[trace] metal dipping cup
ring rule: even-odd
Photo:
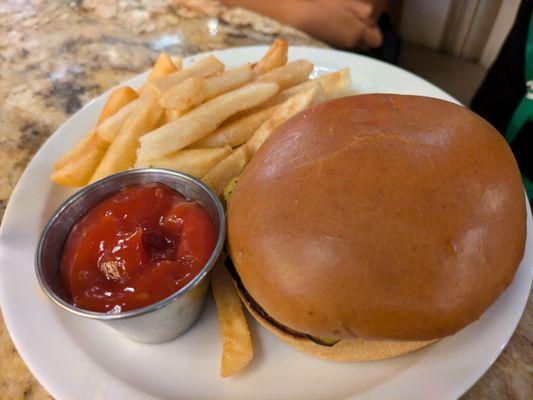
[[[132,170],[110,176],[85,187],[65,201],[52,216],[42,233],[37,249],[35,262],[37,278],[43,290],[53,302],[65,310],[79,316],[102,321],[134,341],[144,343],[161,343],[178,337],[192,326],[199,316],[204,306],[208,281],[208,274],[217,260],[222,250],[225,238],[226,226],[224,210],[217,196],[203,183],[185,174],[169,170],[148,168]],[[69,302],[61,283],[58,268],[63,245],[73,225],[95,205],[128,186],[160,182],[180,192],[186,199],[198,202],[210,214],[217,236],[216,245],[210,258],[198,274],[185,286],[163,300],[142,308],[116,313],[104,313],[85,310],[77,307]]]

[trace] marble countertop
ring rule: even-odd
[[[323,45],[300,32],[259,15],[240,9],[227,10],[212,0],[103,0],[62,2],[5,0],[0,7],[0,220],[16,182],[32,156],[57,127],[88,101],[112,86],[150,67],[158,53],[163,50],[171,54],[189,55],[204,51],[240,46],[268,43],[277,35],[287,38],[291,44]],[[533,302],[530,297],[527,308],[509,344],[493,366],[465,395],[464,399],[533,399]],[[51,398],[29,371],[15,349],[0,315],[0,399],[47,399]]]

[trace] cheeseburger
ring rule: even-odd
[[[263,144],[241,176],[228,206],[228,236],[231,261],[229,267],[245,305],[257,320],[276,335],[302,351],[333,360],[349,361],[382,359],[410,352],[458,331],[479,318],[496,300],[511,282],[524,253],[526,232],[525,196],[518,168],[512,153],[500,134],[487,122],[464,107],[434,98],[384,94],[373,94],[348,97],[330,101],[298,114],[289,120]]]

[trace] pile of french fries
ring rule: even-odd
[[[145,84],[136,90],[128,86],[116,88],[110,95],[95,126],[83,140],[55,163],[51,179],[58,184],[68,187],[80,187],[115,173],[134,168],[157,167],[171,169],[186,173],[202,180],[221,197],[228,184],[233,185],[253,155],[277,128],[296,113],[326,100],[344,95],[351,83],[348,67],[312,80],[308,79],[313,69],[313,64],[305,59],[288,62],[288,42],[277,38],[260,61],[254,64],[248,63],[227,71],[224,64],[214,56],[209,56],[183,69],[181,58],[160,54]],[[225,268],[220,265],[213,272],[212,286],[221,328],[223,347],[221,376],[230,376],[241,370],[253,357],[252,342],[239,297]]]

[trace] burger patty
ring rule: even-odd
[[[240,278],[230,257],[227,257],[225,261],[225,266],[230,273],[239,290],[246,299],[246,300],[258,315],[270,324],[281,331],[298,339],[307,339],[319,345],[330,347],[341,341],[339,339],[327,340],[297,331],[288,327],[272,318],[253,298],[245,288]]]

